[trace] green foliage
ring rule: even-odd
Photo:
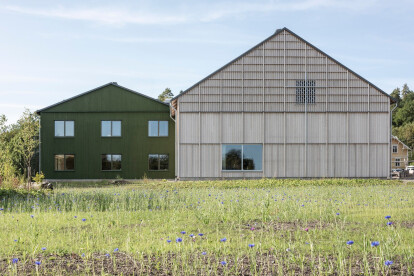
[[[33,177],[33,181],[35,181],[37,183],[42,183],[42,182],[45,177],[43,173],[41,172],[40,171],[40,175],[37,171],[35,177]]]
[[[79,260],[79,267],[85,269],[73,274],[91,274],[101,263],[114,262],[113,269],[122,269],[121,258],[126,258],[146,269],[142,274],[151,274],[149,269],[160,269],[159,274],[186,275],[288,275],[292,274],[309,275],[389,275],[384,264],[386,259],[394,261],[393,272],[402,275],[412,275],[413,232],[414,210],[411,200],[414,196],[414,184],[395,181],[354,179],[298,180],[262,180],[251,180],[188,182],[153,182],[145,185],[141,183],[122,186],[82,188],[57,188],[54,193],[0,191],[1,199],[0,234],[0,254],[5,261],[20,257],[19,266],[27,263],[34,267],[33,258],[42,258],[41,274],[67,275],[71,273],[51,272],[58,264],[52,258],[63,259],[66,255],[70,261]],[[121,271],[108,272],[101,269],[94,274],[123,275]],[[12,274],[12,266],[5,266],[2,274]],[[371,247],[371,241],[380,241],[379,247]],[[260,270],[266,266],[274,271],[267,272]],[[351,247],[345,243],[350,240],[355,241]],[[224,260],[229,264],[225,267],[219,263]],[[392,216],[390,220],[384,219],[388,215]],[[183,242],[175,242],[180,237]],[[243,267],[251,270],[241,271]],[[388,220],[394,224],[387,225]]]
[[[159,100],[163,102],[165,102],[165,101],[174,97],[174,95],[171,90],[170,88],[166,88],[158,97]]]

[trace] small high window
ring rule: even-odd
[[[315,103],[315,80],[297,80],[296,83],[296,103],[304,104],[305,103]]]
[[[393,145],[392,148],[392,152],[394,153],[398,153],[398,146],[397,145]]]
[[[58,154],[54,156],[55,164],[55,171],[73,171],[75,168],[75,164],[74,166],[75,160],[75,155],[71,154]]]
[[[254,170],[255,171],[262,171],[262,144],[238,145],[222,145],[222,170],[248,171]]]
[[[148,121],[148,136],[153,137],[168,137],[168,121]]]
[[[73,137],[74,135],[74,121],[55,121],[55,137]]]
[[[121,137],[121,121],[101,121],[101,136],[104,137]]]
[[[149,154],[148,161],[149,159],[149,170],[153,171],[157,170],[161,170],[164,171],[168,170],[169,161],[169,157],[168,154]]]
[[[102,160],[102,170],[105,171],[120,171],[122,167],[121,166],[122,159],[122,155],[118,154],[102,154],[101,158]]]

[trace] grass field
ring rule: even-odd
[[[103,183],[82,183],[60,184],[54,191],[47,194],[37,193],[30,195],[0,190],[0,275],[45,275],[76,274],[121,275],[298,275],[413,275],[414,251],[414,185],[384,180],[252,180],[188,182],[147,181],[139,183],[114,186]]]

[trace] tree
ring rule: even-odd
[[[26,169],[27,177],[28,184],[30,189],[31,179],[31,174],[32,170],[31,165],[32,158],[39,144],[38,136],[39,134],[39,118],[35,113],[31,113],[30,110],[26,109],[20,119],[18,120],[17,125],[18,131],[14,137],[13,136],[12,142],[14,149],[20,156]]]
[[[414,94],[414,92],[411,90],[409,88],[407,84],[404,84],[401,92],[402,96],[403,100],[404,99],[411,94]]]
[[[171,90],[170,88],[166,88],[158,97],[159,100],[163,102],[164,102],[168,99],[170,99],[174,97],[174,95]]]

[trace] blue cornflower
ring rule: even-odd
[[[248,246],[251,248],[252,248],[256,245],[254,244],[249,244]]]
[[[77,218],[77,216],[74,216],[74,218]]]
[[[371,242],[371,247],[374,247],[379,246],[380,242],[376,241],[372,241],[374,242]]]
[[[393,261],[388,260],[386,261],[385,262],[386,267],[387,266],[391,266],[393,263]]]
[[[200,237],[204,235],[203,233],[200,233],[198,234]]]
[[[110,254],[108,253],[104,255],[107,257],[110,257]]]
[[[184,235],[185,234],[187,233],[184,231],[179,232]]]
[[[336,215],[340,215],[340,213],[336,213]]]
[[[14,242],[17,242],[19,240],[15,239]]]
[[[31,215],[31,218],[34,218],[34,215]]]
[[[221,263],[224,267],[227,263],[226,261],[222,261]]]
[[[182,242],[182,238],[177,238],[176,241],[177,243]]]
[[[391,217],[392,216],[389,215],[385,216],[385,219],[390,219]]]
[[[13,258],[12,261],[13,264],[15,264],[20,260],[17,258]]]
[[[194,237],[194,234],[191,234],[188,236],[193,237]]]
[[[167,243],[170,243],[172,241],[168,239],[167,238]]]
[[[205,252],[200,253],[203,255],[204,255],[208,254]]]
[[[45,247],[40,248],[44,251],[48,248]]]
[[[388,224],[387,225],[389,226],[393,224],[394,223],[390,221],[386,223]]]
[[[226,242],[228,240],[226,238],[222,238],[221,240],[220,238],[220,242]]]
[[[351,241],[347,241],[347,245],[351,245],[354,244],[354,241],[350,240]]]
[[[87,220],[84,218],[81,220],[84,222]]]
[[[119,250],[119,248],[115,248],[114,251],[114,252],[118,252]]]
[[[85,257],[85,253],[82,253],[81,257]]]
[[[41,261],[35,261],[35,265],[41,265]]]

